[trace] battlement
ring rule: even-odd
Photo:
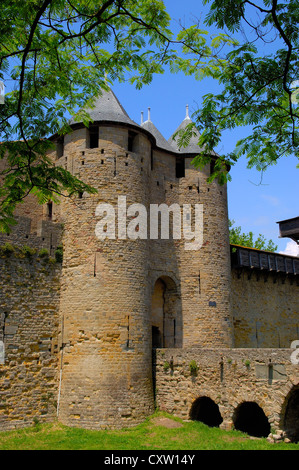
[[[49,220],[45,220],[41,219],[36,222],[36,231],[32,232],[32,227],[33,221],[30,217],[16,216],[17,224],[13,228],[10,234],[0,233],[0,245],[5,245],[5,243],[10,243],[15,246],[20,247],[28,246],[36,250],[46,249],[50,256],[54,256],[57,247],[61,245],[62,239],[63,228],[62,224],[53,222]]]

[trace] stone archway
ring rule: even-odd
[[[255,437],[267,437],[271,430],[270,424],[262,408],[255,402],[245,401],[238,405],[234,412],[233,417],[234,428]]]
[[[161,276],[155,281],[151,302],[151,314],[152,336],[152,342],[153,348],[171,348],[182,347],[182,324],[181,307],[177,287],[174,281],[168,276]]]
[[[288,394],[285,400],[283,407],[282,427],[285,432],[286,436],[293,442],[298,443],[299,441],[299,386],[292,388]]]
[[[193,403],[190,412],[190,419],[193,420],[202,422],[207,425],[211,427],[219,427],[223,420],[221,415],[219,409],[218,405],[210,398],[206,396],[203,396],[196,399]]]

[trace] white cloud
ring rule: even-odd
[[[264,201],[268,202],[271,206],[276,207],[280,205],[280,200],[275,196],[262,194],[261,197]]]
[[[278,252],[281,254],[283,254],[293,256],[299,256],[299,247],[295,241],[288,241],[286,246],[285,250]]]

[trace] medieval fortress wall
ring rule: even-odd
[[[112,92],[108,92],[95,104],[94,126],[90,131],[78,122],[51,156],[53,160],[98,190],[96,195],[82,194],[61,200],[61,204],[38,207],[29,199],[18,209],[19,223],[10,236],[2,235],[0,239],[1,285],[0,329],[6,358],[0,366],[0,429],[30,424],[33,419],[46,420],[58,419],[68,425],[96,429],[137,424],[154,411],[155,405],[186,418],[190,416],[193,401],[202,395],[209,397],[220,407],[226,424],[232,421],[233,408],[244,400],[259,401],[263,389],[269,403],[275,403],[270,422],[278,426],[286,407],[282,405],[299,378],[286,350],[272,348],[290,348],[290,341],[298,339],[298,287],[295,275],[283,282],[259,282],[231,268],[226,187],[206,182],[210,169],[197,170],[190,164],[197,149],[191,146],[180,153],[170,142],[165,141],[149,120],[140,126],[131,121]],[[127,237],[126,227],[115,218],[106,228],[108,232],[105,240],[96,236],[104,205],[120,210],[119,202],[125,205],[127,229],[136,219],[135,204],[142,205],[149,215],[152,205],[201,205],[203,212],[203,239],[199,249],[186,250],[186,239],[171,235],[168,239],[138,238],[138,229]],[[269,354],[258,348],[270,348],[276,363],[283,364],[284,385],[276,398],[277,379],[268,380]],[[190,378],[188,367],[191,360],[199,364],[197,375]],[[63,264],[54,256],[61,242],[63,246]],[[246,355],[250,356],[251,370],[240,367]],[[116,238],[108,236],[115,222]],[[255,374],[255,364],[266,366]],[[220,357],[225,365],[219,369]]]
[[[37,253],[25,254],[16,248],[11,252],[6,245],[5,251],[1,248],[0,264],[1,268],[1,279],[0,284],[1,294],[0,341],[4,342],[5,352],[5,360],[1,360],[0,369],[1,386],[0,391],[0,426],[2,430],[14,428],[20,426],[31,426],[35,419],[44,420],[53,420],[56,416],[58,373],[58,353],[59,299],[61,264],[51,260],[47,257],[39,257]]]

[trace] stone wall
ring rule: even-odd
[[[234,346],[238,348],[290,348],[292,341],[299,339],[299,289],[298,280],[293,276],[288,276],[284,274],[245,270],[240,273],[234,269],[232,271],[232,286],[231,290],[234,328]]]
[[[35,420],[42,421],[48,421],[54,419],[56,415],[56,411],[58,387],[58,344],[57,340],[58,328],[59,281],[61,268],[61,264],[46,256],[41,258],[36,254],[24,253],[19,249],[15,248],[13,252],[0,250],[0,336],[1,346],[4,342],[4,363],[1,355],[0,372],[0,429],[5,430],[23,426],[31,426]]]
[[[254,402],[261,407],[269,421],[271,427],[275,429],[283,427],[285,410],[290,392],[298,387],[299,379],[298,366],[291,362],[292,349],[203,349],[192,348],[188,349],[156,349],[156,402],[159,409],[166,411],[184,419],[190,419],[190,414],[193,403],[200,397],[209,397],[218,407],[223,420],[221,427],[228,429],[232,427],[235,410],[242,402]],[[193,374],[190,368],[193,363]]]

